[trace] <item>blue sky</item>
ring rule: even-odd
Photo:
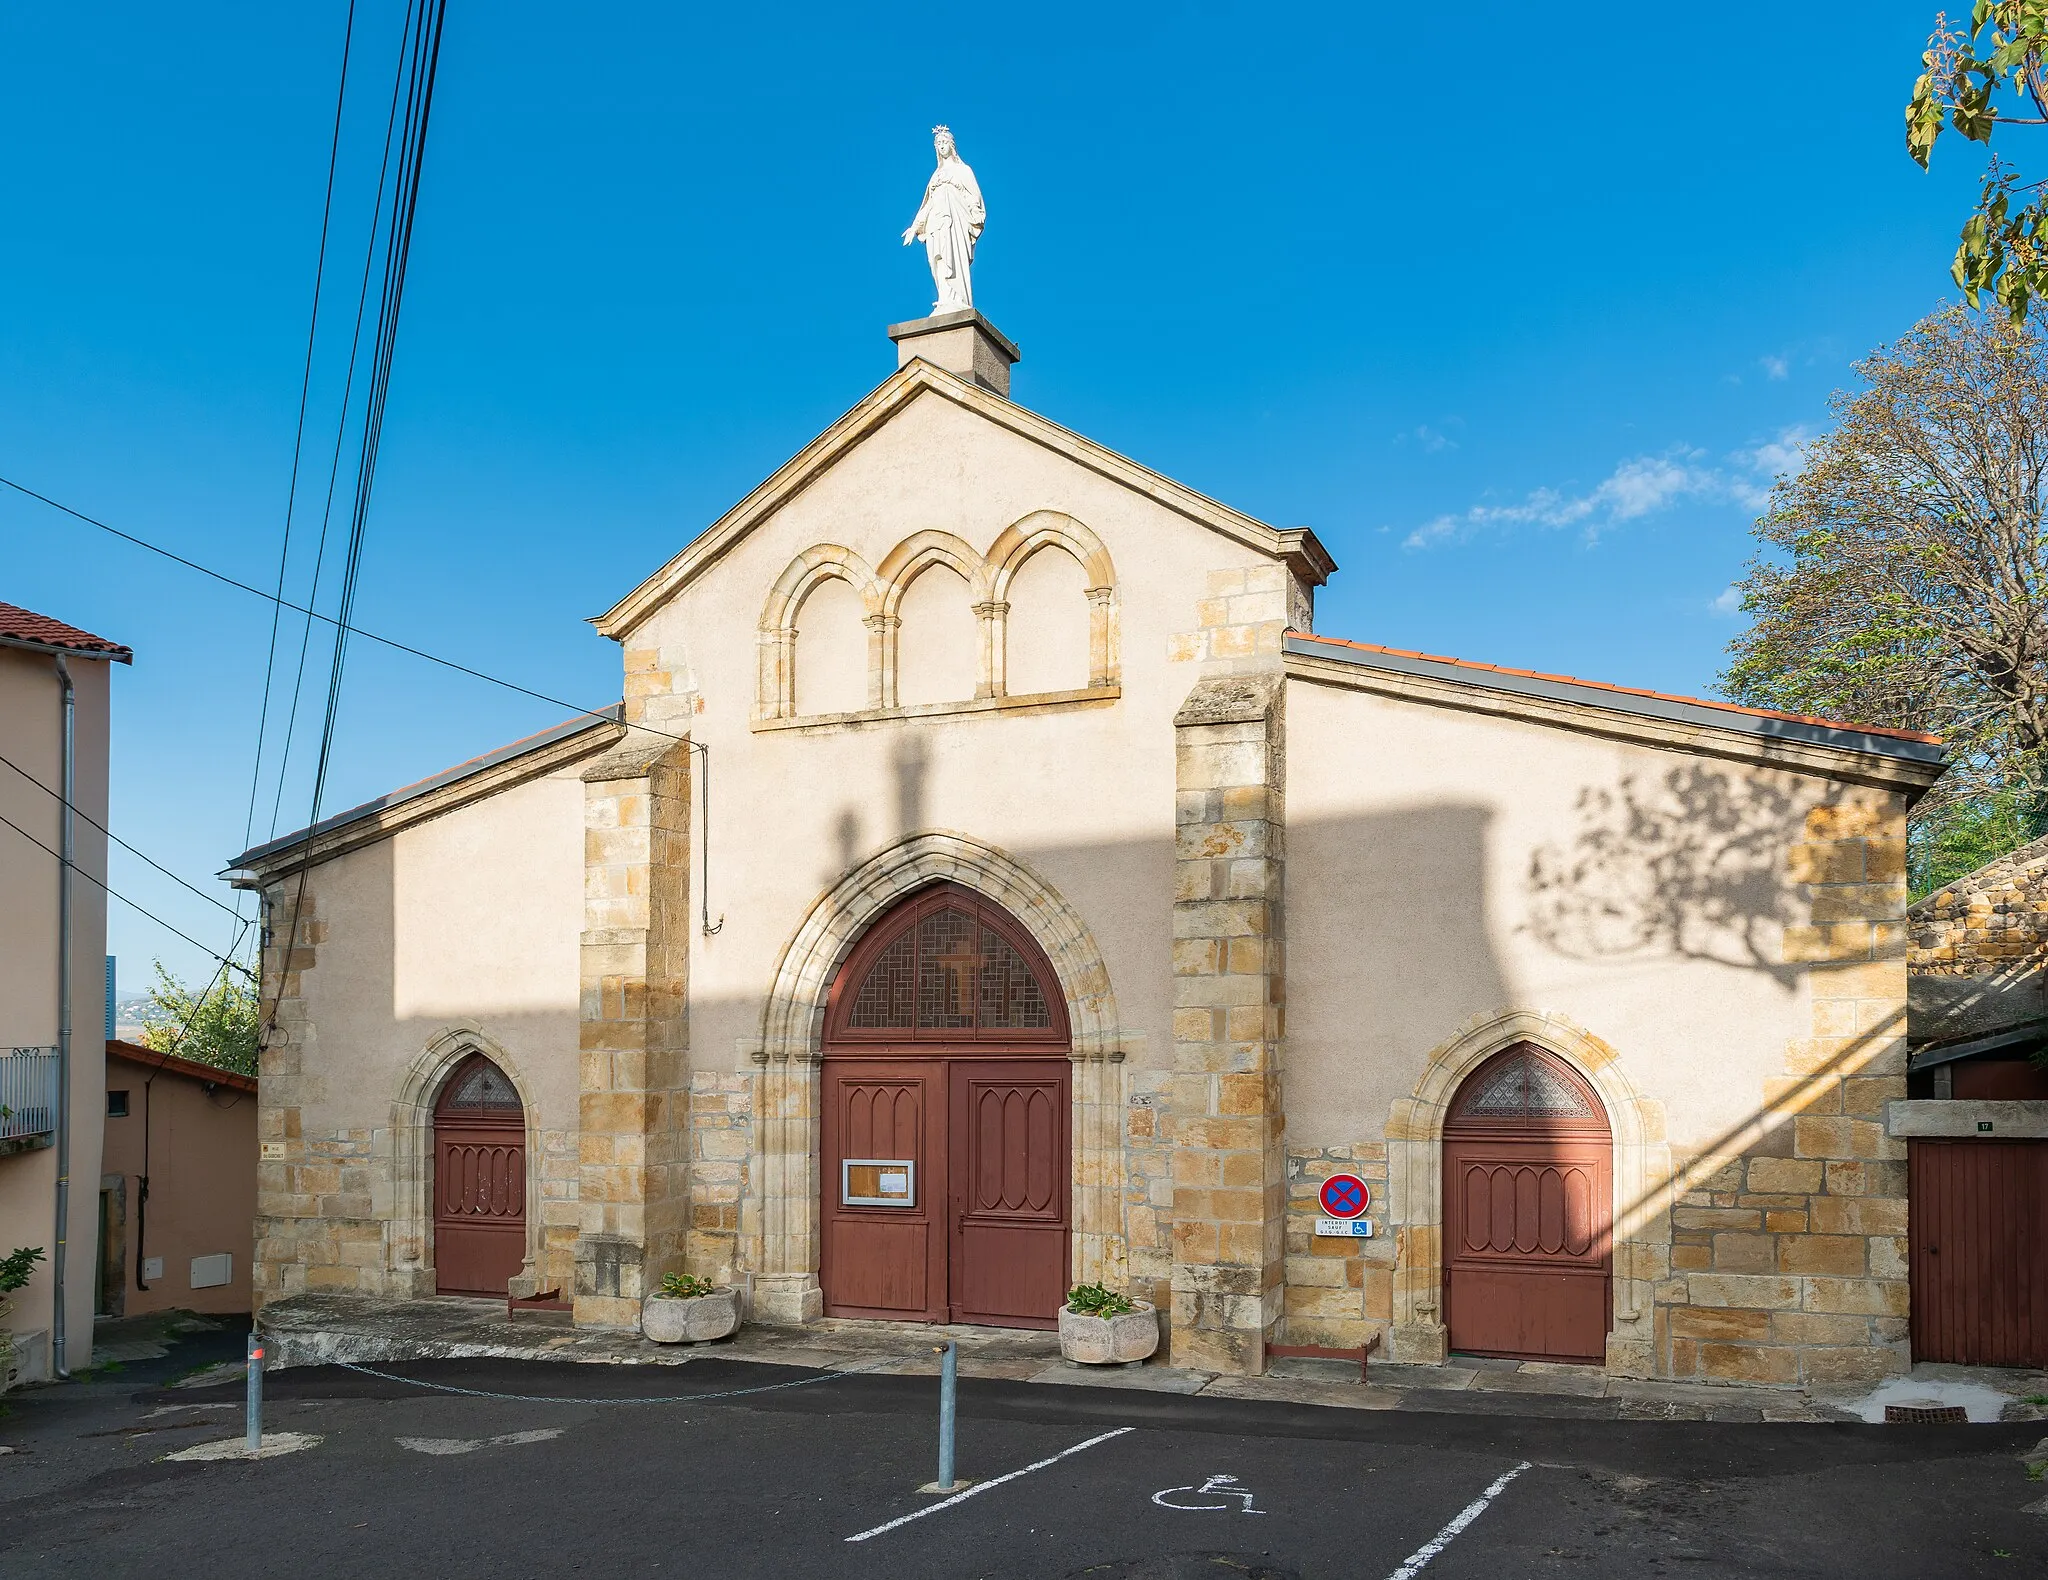
[[[1641,9],[1613,28],[1562,7],[1371,8],[1352,6],[586,8],[458,1],[451,6],[357,622],[592,706],[617,697],[617,650],[584,625],[891,370],[883,326],[929,305],[921,254],[897,245],[930,167],[929,126],[949,122],[989,198],[976,301],[1023,349],[1018,400],[1270,523],[1313,526],[1343,566],[1317,612],[1324,633],[1687,693],[1710,691],[1738,620],[1721,597],[1747,557],[1757,495],[1862,355],[1947,299],[1946,264],[1980,161],[1949,139],[1925,176],[1904,155],[1902,114],[1933,5],[1872,3],[1798,26],[1783,4]],[[295,4],[8,7],[0,21],[0,473],[261,585],[275,578],[345,0]],[[0,596],[132,644],[138,660],[116,680],[114,825],[129,840],[200,882],[242,846],[269,618],[265,607],[13,497],[0,499]],[[360,645],[352,653],[327,808],[343,807],[555,720],[560,711]],[[363,0],[335,220],[339,278],[358,268],[400,6]],[[117,904],[110,927],[126,990],[145,986],[153,955],[191,976],[206,960]],[[117,853],[114,884],[202,938],[226,940],[219,914]],[[317,373],[308,465],[324,469],[338,364]],[[307,788],[294,773],[279,827],[303,822]]]

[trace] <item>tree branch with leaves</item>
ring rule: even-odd
[[[1938,15],[1906,113],[1908,152],[1924,169],[1945,126],[1969,140],[1989,145],[1998,126],[2048,126],[2048,0],[1976,0],[1967,31]],[[2025,318],[2032,303],[2048,295],[2048,182],[2021,183],[2015,170],[1995,154],[1988,161],[1976,212],[1965,222],[1950,272],[1974,308],[1988,292],[2016,322]],[[2002,90],[2035,115],[2001,110],[1995,101]]]

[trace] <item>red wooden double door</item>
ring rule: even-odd
[[[1444,1131],[1445,1302],[1450,1348],[1469,1354],[1601,1363],[1610,1326],[1612,1182],[1611,1133],[1599,1098],[1575,1071],[1534,1045],[1520,1044],[1489,1060],[1460,1087]]]
[[[821,1281],[828,1315],[1053,1328],[1068,1283],[1071,1180],[1071,1071],[1063,1001],[1049,965],[1028,935],[1005,912],[961,887],[943,884],[921,892],[874,926],[835,979],[827,1016],[822,1113]]]

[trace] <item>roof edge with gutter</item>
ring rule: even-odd
[[[309,829],[301,829],[249,849],[232,860],[222,874],[237,888],[250,888],[304,865],[317,865],[430,818],[512,786],[611,744],[623,730],[623,704],[564,722],[319,821]]]
[[[1354,671],[1356,685],[1368,674],[1386,677],[1386,683],[1372,688],[1396,691],[1407,699],[1511,714],[1535,723],[1627,734],[1656,746],[1716,751],[1720,755],[1769,759],[1779,767],[1904,790],[1915,797],[1938,780],[1948,761],[1940,741],[1906,732],[1843,725],[1558,676],[1551,676],[1292,633],[1283,642],[1291,673],[1306,679],[1343,679],[1342,670]],[[1337,666],[1335,673],[1303,667]],[[1491,705],[1478,701],[1490,693]]]

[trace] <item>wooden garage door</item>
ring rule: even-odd
[[[1611,1306],[1611,1140],[1603,1108],[1589,1086],[1564,1063],[1535,1046],[1522,1043],[1487,1062],[1460,1089],[1444,1131],[1445,1308],[1451,1349],[1474,1354],[1598,1363],[1603,1360]]]
[[[835,979],[826,1025],[821,1136],[821,1277],[827,1314],[1051,1328],[1069,1281],[1071,1177],[1071,1073],[1064,1003],[1049,965],[1028,934],[1002,910],[962,887],[941,883],[916,895],[874,924]]]
[[[526,1142],[523,1107],[509,1079],[488,1058],[472,1054],[447,1081],[434,1115],[435,1272],[439,1292],[502,1296],[524,1264],[526,1252]]]
[[[1909,1145],[1909,1224],[1912,1346],[1915,1360],[1998,1366],[2048,1366],[2048,1141],[1910,1140]]]

